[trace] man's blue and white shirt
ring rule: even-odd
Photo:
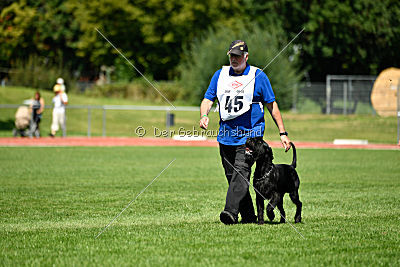
[[[270,103],[275,101],[275,96],[268,78],[266,74],[260,69],[254,67],[247,64],[246,68],[242,74],[236,74],[231,67],[225,66],[214,74],[204,97],[209,100],[214,101],[218,98],[220,113],[220,126],[217,141],[222,144],[227,145],[240,145],[245,144],[247,137],[263,136],[265,127],[263,103]]]

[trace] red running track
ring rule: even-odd
[[[4,137],[0,139],[0,146],[40,146],[44,147],[61,146],[182,146],[205,147],[217,147],[218,145],[217,140],[195,141],[183,141],[164,138],[143,138],[121,137],[68,137],[64,138],[58,137],[54,138],[48,137],[38,138]],[[349,149],[373,149],[396,150],[400,150],[400,146],[396,145],[386,144],[349,145],[336,145],[332,143],[304,142],[295,142],[296,148],[326,148]],[[270,141],[267,143],[273,148],[282,147],[281,142]]]

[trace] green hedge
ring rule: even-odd
[[[184,92],[182,86],[179,82],[171,81],[165,81],[159,82],[151,81],[156,88],[155,90],[148,82],[143,79],[138,79],[130,83],[126,82],[122,82],[102,85],[100,86],[95,86],[87,90],[85,94],[89,96],[100,97],[104,96],[105,97],[123,98],[133,100],[150,100],[159,103],[165,101],[162,95],[169,100],[167,101],[173,102],[179,100],[183,100],[184,96]]]
[[[48,62],[48,59],[34,55],[27,59],[23,59],[17,60],[12,64],[12,70],[9,75],[11,81],[14,86],[18,86],[29,87],[39,89],[52,90],[57,78],[62,77],[65,82],[67,90],[76,90],[76,84],[72,76],[70,71],[66,68],[62,66],[62,63],[58,64],[55,64],[51,62]]]

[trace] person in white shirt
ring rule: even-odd
[[[68,98],[67,94],[63,91],[62,85],[57,83],[54,87],[53,90],[55,93],[55,95],[52,100],[53,106],[52,120],[51,129],[50,137],[54,137],[57,131],[58,131],[60,127],[60,125],[63,132],[63,135],[65,138],[66,134],[66,126],[65,124],[66,120],[65,111],[65,107],[68,103]]]

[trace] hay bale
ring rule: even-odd
[[[389,68],[384,70],[380,73],[373,86],[371,94],[371,102],[373,107],[377,113],[381,116],[396,116],[397,106],[397,88],[399,85],[400,73],[400,69],[394,68]]]

